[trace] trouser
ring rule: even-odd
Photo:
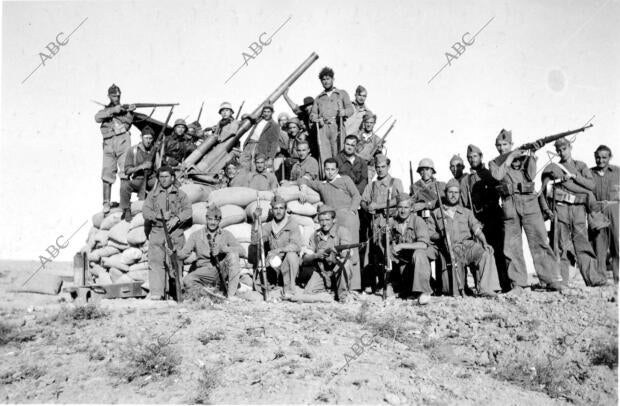
[[[108,138],[103,140],[102,179],[105,183],[113,184],[116,179],[117,173],[122,180],[125,176],[124,171],[125,156],[131,145],[130,133],[126,132],[126,133]]]
[[[385,284],[385,267],[386,263],[385,252],[385,226],[386,222],[385,215],[378,213],[374,215],[368,215],[368,236],[367,257],[368,261],[364,269],[364,286],[372,287],[373,291]],[[387,281],[391,283],[392,280]]]
[[[240,268],[239,255],[236,253],[218,254],[219,268],[218,272],[218,265],[209,261],[188,274],[183,279],[183,284],[186,289],[199,288],[203,286],[216,286],[223,292],[219,272],[222,272],[222,277],[226,284],[227,293],[229,297],[234,296],[238,288],[240,275]]]
[[[337,123],[334,121],[330,121],[329,123],[325,123],[323,126],[318,129],[319,146],[320,157],[324,163],[327,158],[336,157],[339,151],[338,141],[339,131]]]
[[[602,211],[607,217],[611,224],[607,228],[592,231],[590,238],[600,266],[607,263],[608,250],[611,256],[614,281],[618,282],[619,250],[618,251],[619,239],[618,231],[619,202],[605,202],[602,207]]]
[[[394,256],[395,261],[392,262],[393,271],[398,271],[400,278],[397,291],[403,296],[410,292],[417,293],[433,293],[430,284],[431,272],[430,263],[425,249],[417,249],[415,250],[403,250]]]
[[[560,258],[560,266],[562,278],[565,282],[569,282],[569,267],[571,262],[576,263],[587,286],[595,285],[606,282],[606,275],[605,262],[599,263],[587,237],[586,208],[583,204],[575,205],[558,203],[556,208],[557,222],[558,230],[552,230],[552,237],[557,238]]]
[[[559,265],[548,242],[545,226],[536,195],[522,195],[516,194],[504,199],[504,229],[503,250],[507,265],[507,271],[512,287],[519,286],[523,287],[528,286],[527,271],[523,254],[522,239],[522,229],[524,229],[532,256],[535,270],[540,280],[547,284],[556,284],[562,281]]]
[[[498,210],[497,212],[488,213],[484,213],[478,218],[483,225],[483,233],[487,242],[492,246],[500,285],[503,291],[509,291],[511,288],[510,280],[508,276],[506,260],[503,250],[503,223],[498,220],[502,212]]]
[[[165,290],[167,286],[166,274],[167,269],[169,277],[174,277],[174,272],[170,264],[170,258],[166,255],[165,242],[165,237],[163,228],[159,227],[153,227],[149,235],[148,255],[149,271],[149,285],[151,296],[164,296]],[[185,238],[181,229],[172,234],[173,243],[177,251],[182,249],[185,242]],[[178,263],[179,269],[183,270],[183,263],[179,258]]]
[[[254,167],[254,159],[257,152],[258,146],[258,142],[249,142],[244,148],[242,152],[239,160],[240,166],[248,171],[252,171]]]
[[[363,210],[358,211],[360,224],[359,241],[368,241],[372,236],[371,226],[372,216],[367,212]],[[369,264],[369,259],[370,245],[368,244],[363,247],[359,249],[360,265],[362,284],[362,288],[367,287],[367,278],[365,274],[365,269]]]
[[[147,183],[144,177],[140,176],[141,177],[136,177],[130,180],[126,179],[121,179],[120,196],[120,208],[125,209],[130,208],[131,194],[136,192],[139,200],[144,200],[146,196],[147,187]],[[155,178],[151,177],[148,181],[148,187],[152,188],[155,182]]]
[[[346,283],[345,275],[339,276],[335,269],[339,265],[333,266],[326,265],[316,263],[312,266],[314,270],[304,289],[304,293],[309,294],[314,294],[332,291],[336,290],[339,298],[342,297],[347,288]],[[347,260],[344,265],[342,272],[346,272],[346,276],[350,281],[351,277],[351,271],[350,262]]]
[[[345,228],[350,232],[352,239],[351,243],[355,244],[359,243],[359,236],[360,222],[357,213],[349,209],[342,208],[336,210],[336,223],[340,226]],[[352,275],[350,281],[350,289],[354,290],[358,290],[362,288],[359,255],[359,248],[350,249],[351,255],[351,269]]]
[[[296,279],[299,272],[300,262],[299,256],[297,252],[289,252],[281,255],[282,263],[278,269],[275,269],[271,267],[267,268],[268,271],[275,272],[279,280],[281,277],[283,288],[285,293],[294,293],[294,288]]]

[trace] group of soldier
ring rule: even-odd
[[[521,239],[524,230],[541,288],[562,292],[570,285],[569,265],[576,264],[587,286],[599,286],[607,284],[607,264],[610,259],[614,281],[618,282],[618,235],[619,167],[608,164],[613,152],[602,144],[595,152],[596,167],[571,158],[571,141],[560,137],[554,145],[560,160],[541,169],[542,190],[537,193],[534,182],[538,175],[536,151],[544,145],[539,140],[527,149],[513,147],[512,132],[502,129],[494,141],[499,155],[485,166],[481,149],[474,145],[467,146],[466,157],[470,170],[466,175],[463,158],[456,154],[449,162],[453,178],[445,183],[437,180],[433,160],[424,157],[416,168],[420,178],[406,192],[401,180],[390,175],[390,159],[384,154],[384,139],[375,134],[376,115],[366,107],[367,89],[358,85],[352,103],[346,91],[334,87],[334,71],[324,67],[318,75],[324,90],[316,98],[306,97],[300,106],[283,94],[295,116],[282,113],[275,122],[273,104],[265,103],[259,117],[241,116],[253,125],[234,159],[227,162],[221,173],[203,177],[201,181],[219,188],[238,186],[274,191],[281,185],[299,185],[302,204],[308,188],[318,192],[323,203],[318,210],[318,228],[309,240],[304,242],[297,222],[287,211],[287,202],[276,194],[266,223],[260,208],[253,214],[255,220],[250,248],[247,253],[230,232],[220,227],[222,212],[215,206],[207,207],[205,228],[194,233],[185,241],[183,231],[192,224],[192,205],[175,179],[185,160],[204,140],[215,137],[219,143],[235,136],[240,124],[230,103],[221,103],[219,123],[203,130],[197,121],[188,126],[181,118],[174,123],[172,136],[154,143],[154,130],[143,127],[140,144],[130,147],[129,130],[133,121],[134,106],[120,104],[120,89],[114,85],[107,91],[111,103],[95,115],[103,136],[103,212],[110,211],[110,190],[120,166],[123,220],[131,221],[130,199],[133,192],[144,202],[143,211],[149,242],[149,297],[155,300],[164,298],[171,252],[177,251],[179,264],[194,252],[196,260],[182,282],[185,289],[211,287],[233,298],[243,280],[239,258],[245,256],[258,269],[267,270],[262,282],[251,281],[259,290],[281,285],[284,297],[329,292],[341,301],[365,292],[408,298],[427,305],[432,294],[494,296],[501,292],[517,292],[530,288]],[[174,247],[166,247],[163,226],[170,230]],[[544,219],[551,220],[551,231],[547,232]],[[467,271],[473,276],[473,287],[468,284]]]

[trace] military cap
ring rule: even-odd
[[[217,218],[217,219],[221,219],[222,218],[222,214],[221,209],[214,204],[210,204],[207,208],[205,217],[209,217],[211,215]]]
[[[511,143],[512,143],[512,133],[510,130],[502,129],[496,138],[496,143],[500,141],[505,141]]]
[[[360,85],[358,85],[355,92],[356,94],[360,94],[362,92],[367,92],[367,90],[364,86]]]
[[[221,114],[221,111],[224,109],[228,109],[230,110],[232,114],[234,114],[234,110],[229,102],[223,102],[220,106],[219,111],[218,109],[218,114]]]
[[[318,210],[318,215],[329,213],[331,213],[334,218],[336,213],[335,209],[330,206],[326,204],[324,204],[320,206]]]
[[[447,182],[445,190],[448,191],[449,189],[454,187],[460,190],[460,185],[458,181],[456,179],[452,178]]]
[[[482,151],[476,146],[472,144],[469,144],[467,148],[467,154],[475,153],[480,154],[482,154]]]
[[[190,124],[190,126],[191,126],[198,130],[201,130],[202,128],[201,124],[197,121],[195,121]]]
[[[380,163],[386,162],[387,164],[388,160],[388,157],[381,153],[374,155],[374,164],[376,165]]]
[[[272,200],[271,202],[271,206],[272,208],[276,206],[278,204],[283,204],[286,208],[286,201],[280,195],[276,194]]]
[[[266,159],[266,155],[263,153],[257,153],[254,158],[254,160],[255,162],[259,160],[261,160],[265,161]]]
[[[372,119],[376,120],[376,115],[370,111],[367,111],[363,116],[363,121],[368,121],[366,120]]]
[[[301,121],[296,117],[292,117],[288,119],[285,125],[285,128],[289,128],[287,127],[292,124],[298,125],[296,126],[301,129]]]
[[[429,168],[433,170],[433,173],[436,173],[436,171],[434,167],[434,162],[429,158],[424,158],[420,160],[416,171],[419,172],[423,168]]]
[[[561,146],[570,146],[571,144],[569,140],[563,137],[555,141],[554,146],[556,148],[560,147]]]
[[[174,124],[173,128],[175,128],[180,125],[184,126],[186,129],[187,130],[188,128],[185,120],[183,119],[177,119]]]
[[[278,121],[279,121],[283,118],[287,119],[287,122],[290,117],[286,112],[282,112],[278,114],[277,122]]]
[[[397,204],[399,204],[404,201],[410,201],[412,197],[405,193],[399,193],[396,197]]]
[[[119,95],[121,94],[121,90],[120,89],[117,85],[113,84],[109,87],[108,91],[108,95]]]
[[[164,165],[160,167],[157,172],[159,176],[162,172],[167,172],[174,176],[176,175],[174,170],[170,166],[166,165]]]
[[[334,72],[331,68],[327,67],[323,67],[325,68],[322,68],[319,74],[319,79],[321,79],[325,76],[327,76],[333,78],[334,76]]]
[[[306,107],[310,105],[314,104],[314,98],[310,96],[306,96],[308,97],[304,97],[303,102],[304,103],[300,106],[301,108]]]
[[[270,109],[273,113],[274,109],[273,104],[269,102],[268,102],[264,104],[261,110],[262,111],[266,110],[264,109]]]
[[[456,154],[451,158],[449,163],[452,164],[452,162],[457,161],[461,162],[462,165],[464,161],[463,160],[460,156],[461,155]]]
[[[143,136],[147,134],[153,135],[154,137],[154,131],[151,127],[147,125],[142,129],[141,134]]]

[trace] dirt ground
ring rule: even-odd
[[[588,288],[579,285],[570,295],[533,291],[514,296],[502,295],[495,299],[435,297],[428,307],[398,300],[383,302],[379,296],[363,295],[352,303],[231,302],[214,303],[207,298],[195,298],[180,305],[170,302],[149,303],[142,300],[104,300],[97,304],[76,308],[65,295],[53,296],[10,292],[12,284],[36,268],[36,263],[1,261],[0,266],[0,399],[6,403],[314,403],[415,404],[446,405],[457,404],[540,405],[570,403],[588,405],[617,405],[618,312],[616,287]],[[70,264],[56,263],[44,272],[70,273]]]

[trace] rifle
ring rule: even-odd
[[[413,162],[409,161],[409,169],[410,187],[410,196],[412,196],[413,198],[414,192],[414,187],[413,174],[412,163]]]
[[[556,261],[560,262],[559,253],[559,244],[558,237],[559,235],[557,227],[558,225],[557,220],[556,187],[554,182],[552,185],[552,193],[553,215],[552,226],[553,250]]]
[[[199,113],[197,117],[196,122],[200,122],[198,121],[200,120],[204,105],[204,100],[201,105],[201,107],[199,111]]]
[[[589,124],[589,125],[581,127],[577,129],[564,132],[552,135],[545,137],[539,139],[534,142],[524,144],[516,149],[526,151],[529,150],[536,150],[536,145],[534,144],[541,143],[544,145],[565,137],[571,135],[583,132],[587,129],[593,127],[593,124]],[[504,163],[508,156],[512,152],[508,152],[499,156],[496,160],[498,166]]]
[[[268,290],[267,292],[268,285],[265,261],[264,244],[261,221],[259,216],[255,221],[257,229],[258,240],[257,249],[258,264],[257,269],[259,273],[261,280],[263,297],[266,302],[268,299]],[[259,198],[257,194],[257,208],[260,208],[259,202]]]
[[[136,108],[148,108],[167,107],[171,107],[179,105],[179,103],[134,103],[132,104],[121,104],[121,108],[124,110],[128,110],[132,105]],[[92,102],[99,105],[103,107],[109,107],[103,103],[91,99]]]
[[[166,138],[165,131],[166,129],[173,113],[174,106],[172,106],[167,117],[165,122],[160,133],[155,139],[153,142],[154,146],[155,144],[161,135],[162,139],[161,148],[159,157],[157,157],[156,162],[156,166],[157,170],[162,165],[162,161],[164,157],[165,149],[165,136]]]
[[[456,296],[455,293],[460,292],[461,288],[460,273],[459,275],[458,265],[456,261],[450,236],[447,225],[446,212],[441,199],[441,195],[437,183],[435,183],[435,187],[438,199],[441,215],[443,227],[443,237],[446,247],[448,251],[446,261],[446,266],[453,276],[453,283],[456,278],[457,287],[453,287],[453,296]]]
[[[221,264],[219,260],[213,251],[213,239],[212,234],[206,233],[210,251],[210,258],[212,262],[215,266],[218,272],[219,277],[221,286],[225,296],[228,297],[228,290],[226,282],[221,269]]]
[[[245,99],[241,104],[239,108],[235,117],[235,120],[239,120],[238,119],[240,115],[245,102]]]
[[[391,117],[392,119],[392,115],[391,115],[385,120],[384,121],[381,125],[374,130],[377,132],[388,122]]]
[[[385,241],[385,268],[382,297],[384,301],[387,297],[387,286],[389,282],[391,275],[392,267],[390,247],[390,241],[391,239],[389,222],[390,216],[391,187],[387,189],[387,202],[385,210],[386,216]]]
[[[368,244],[368,242],[363,242],[359,243],[347,244],[337,245],[335,246],[327,249],[327,251],[338,253],[345,250],[357,248],[361,248]]]
[[[317,145],[319,153],[318,155],[319,173],[319,179],[323,179],[323,159],[321,155],[322,148],[321,147],[321,130],[322,128],[320,127],[318,122],[316,122],[316,127]],[[324,132],[324,127],[323,130]]]
[[[386,132],[374,148],[372,152],[371,156],[374,156],[377,151],[379,147],[383,145],[386,138],[393,128],[397,120],[395,119],[387,130]]]
[[[183,301],[182,292],[182,287],[181,270],[179,267],[177,254],[171,237],[167,226],[166,221],[164,214],[163,209],[160,209],[160,211],[165,238],[165,242],[171,252],[170,259],[171,265],[173,269],[175,275],[175,279],[176,297],[178,303],[181,303]]]

